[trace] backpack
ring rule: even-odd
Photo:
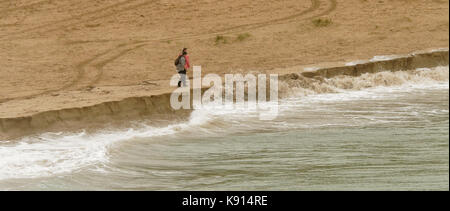
[[[177,65],[178,67],[178,65],[180,62],[180,60],[183,55],[179,55],[181,56],[178,56],[174,63],[176,67]]]

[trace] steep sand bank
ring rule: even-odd
[[[25,116],[0,118],[0,140],[4,140],[44,131],[53,131],[104,128],[106,126],[124,126],[128,124],[133,120],[139,120],[166,119],[179,120],[187,118],[191,110],[175,110],[170,107],[170,89],[166,92],[156,93],[152,95],[125,98],[118,100],[103,102],[91,105],[44,111]],[[351,76],[356,77],[366,73],[374,73],[382,71],[395,71],[410,70],[418,68],[429,68],[439,66],[446,66],[449,62],[449,53],[448,49],[443,49],[424,52],[417,52],[406,55],[399,55],[388,57],[377,58],[367,61],[360,61],[356,64],[330,64],[316,65],[312,71],[310,67],[302,67],[290,69],[275,70],[271,73],[279,73],[280,82],[285,82],[289,83],[307,78],[312,78],[320,80],[324,78],[330,78],[340,76]]]

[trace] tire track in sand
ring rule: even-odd
[[[119,44],[119,45],[94,56],[76,65],[77,75],[74,80],[60,88],[46,91],[38,94],[24,97],[25,98],[29,98],[63,90],[76,89],[80,89],[94,85],[100,81],[104,71],[104,68],[107,64],[112,62],[124,55],[135,50],[150,44],[152,42],[170,40],[175,40],[208,37],[212,35],[228,32],[233,32],[237,30],[244,30],[255,29],[281,23],[293,19],[308,15],[318,10],[322,2],[319,0],[311,0],[311,5],[308,9],[292,15],[277,19],[249,24],[245,24],[233,27],[223,29],[212,32],[202,34],[198,34],[151,40],[136,41]],[[106,17],[125,11],[131,10],[150,3],[151,2],[146,2],[127,7],[121,10],[99,16],[90,18],[84,21],[90,21]],[[326,15],[335,10],[337,5],[336,0],[327,0],[329,3],[329,7],[321,13],[304,18],[301,20],[306,20]],[[108,8],[115,8],[115,6],[127,5],[129,3],[134,1],[132,0],[127,1],[108,6]],[[59,29],[69,27],[66,25],[47,30],[47,32],[54,31]],[[40,27],[36,27],[21,32],[28,32],[36,29],[40,29]],[[63,20],[58,22],[63,23],[67,21],[75,20],[72,17],[71,19]],[[77,21],[75,24],[83,23],[83,21]],[[89,14],[96,14],[95,10]]]
[[[0,37],[0,38],[24,34],[32,31],[43,34],[68,28],[68,27],[97,20],[115,15],[119,13],[129,11],[153,3],[153,1],[144,1],[144,2],[129,6],[127,6],[138,0],[130,0],[121,2],[102,8],[86,13],[62,20],[43,25],[38,26],[17,32],[14,32]],[[311,0],[311,6],[307,9],[295,14],[272,20],[255,23],[244,24],[201,34],[193,35],[180,36],[180,38],[195,38],[204,37],[201,35],[212,35],[240,30],[246,30],[255,29],[280,23],[287,20],[294,19],[307,15],[316,11],[320,8],[323,0]],[[327,0],[331,6],[327,10],[322,13],[309,17],[309,19],[325,15],[336,9],[336,0]],[[173,38],[160,39],[160,41],[171,39],[175,39]],[[126,5],[127,7],[120,9],[116,9]],[[105,15],[101,13],[107,11]],[[88,16],[93,15],[93,18]],[[39,31],[43,29],[47,30]]]
[[[324,4],[328,6],[324,11],[317,14],[312,14],[320,9],[321,5],[324,5],[323,0],[311,0],[311,6],[307,9],[295,14],[281,18],[272,20],[255,23],[244,24],[227,28],[221,29],[215,31],[204,33],[190,35],[188,34],[172,37],[160,39],[148,40],[144,40],[145,42],[166,41],[170,41],[187,39],[202,38],[207,38],[213,35],[219,35],[229,33],[233,33],[242,32],[246,30],[251,30],[266,27],[273,25],[279,24],[290,20],[299,18],[307,15],[307,17],[302,18],[298,20],[308,20],[330,14],[332,12],[337,9],[337,4],[336,0],[327,0],[328,4]]]
[[[244,30],[248,30],[260,28],[271,25],[278,24],[282,23],[289,20],[296,19],[300,17],[306,16],[308,17],[302,18],[299,20],[308,20],[322,16],[326,15],[330,13],[336,9],[337,4],[336,0],[328,0],[329,4],[328,8],[323,12],[315,15],[309,16],[306,15],[308,15],[318,11],[323,4],[324,3],[319,0],[311,0],[311,4],[310,8],[297,14],[296,14],[282,18],[259,23],[253,25],[248,28],[244,28]]]
[[[0,4],[7,3],[5,2],[11,3],[11,0],[0,0]]]
[[[332,12],[337,9],[337,0],[328,0],[329,4],[330,4],[327,10],[324,11],[324,12],[310,18],[313,19],[311,18],[316,18],[322,16],[330,14]]]
[[[124,55],[132,51],[150,44],[151,42],[168,40],[173,38],[163,38],[165,39],[160,39],[141,41],[136,41],[134,42],[121,44],[114,48],[110,49],[80,63],[75,68],[78,73],[77,77],[70,83],[56,91],[67,89],[80,89],[94,85],[100,81],[104,71],[103,67]],[[320,0],[311,0],[311,5],[308,9],[296,14],[273,20],[252,24],[248,24],[221,30],[221,31],[231,31],[240,28],[245,28],[249,26],[258,27],[262,27],[275,24],[279,22],[284,21],[306,15],[319,9],[321,4]],[[197,34],[189,36],[180,36],[179,39],[196,38],[210,36],[221,32],[211,32],[213,33]],[[325,15],[335,9],[331,6],[327,11],[326,11],[315,16]]]
[[[103,67],[124,55],[146,45],[139,41],[135,41],[127,44],[120,44],[116,46],[92,57],[77,64],[74,68],[77,72],[77,75],[74,80],[59,88],[51,89],[35,94],[20,97],[0,99],[0,103],[7,102],[13,100],[21,100],[33,98],[39,96],[56,92],[64,90],[75,90],[85,88],[93,85],[99,81],[103,73]]]
[[[44,0],[36,2],[30,4],[16,7],[8,9],[0,10],[0,14],[3,15],[7,14],[7,13],[18,10],[31,8],[45,4],[50,3],[53,1],[51,0]]]
[[[87,87],[92,86],[99,82],[103,74],[104,70],[104,66],[114,61],[128,53],[143,47],[147,45],[140,41],[136,41],[126,44],[120,44],[95,56],[80,63],[75,67],[78,73],[76,79],[62,88],[63,89],[81,89]]]
[[[2,36],[0,38],[9,38],[7,39],[16,38],[20,38],[28,35],[31,33],[43,34],[56,31],[65,29],[72,26],[85,23],[112,16],[117,14],[123,12],[135,9],[149,4],[155,1],[146,1],[136,4],[132,4],[140,0],[127,0],[125,1],[119,2],[111,5],[78,15],[72,16],[72,17],[41,25],[22,30],[17,32],[13,32]]]
[[[262,22],[245,24],[227,28],[222,29],[212,32],[215,33],[222,33],[232,31],[237,29],[241,29],[249,27],[252,27],[249,29],[254,29],[266,26],[275,24],[278,22],[286,21],[287,20],[292,19],[306,15],[315,11],[319,8],[321,3],[320,0],[311,0],[311,6],[307,9],[295,14],[280,18]]]
[[[320,0],[311,0],[311,6],[307,9],[295,14],[280,18],[261,22],[255,23],[245,24],[237,26],[221,29],[213,32],[210,34],[228,33],[228,32],[248,30],[256,29],[268,26],[282,23],[289,20],[296,19],[300,17],[306,16],[305,18],[301,18],[300,20],[309,20],[318,17],[326,15],[330,13],[336,9],[337,5],[337,4],[336,0],[327,0],[329,5],[327,9],[323,12],[315,15],[309,16],[307,16],[313,13],[319,10],[322,4],[324,3]]]
[[[77,65],[78,75],[76,79],[71,83],[62,89],[77,88],[82,88],[92,86],[100,81],[104,71],[103,67],[124,55],[127,53],[150,44],[151,42],[168,40],[192,38],[199,38],[209,36],[223,32],[229,32],[238,29],[248,29],[249,25],[253,29],[276,24],[280,22],[300,17],[312,13],[319,9],[321,4],[320,0],[311,0],[311,5],[308,9],[296,14],[273,20],[250,24],[246,24],[217,31],[204,34],[197,34],[189,36],[184,36],[160,39],[141,41],[127,43],[119,45],[120,47],[113,48],[103,53],[97,55]],[[311,18],[328,14],[336,8],[335,0],[329,0],[331,4],[328,9],[321,13],[310,17]],[[132,47],[123,49],[123,46],[131,46]],[[119,53],[115,52],[120,49],[122,49]]]
[[[12,8],[0,10],[0,19],[6,17],[4,16],[8,16],[10,12],[17,11],[17,10],[33,8],[39,6],[49,3],[51,3],[52,0],[45,0],[36,2],[30,4]],[[14,23],[4,24],[0,24],[0,27],[6,27],[17,26],[21,23],[26,19],[28,15],[25,14],[25,15]],[[0,4],[2,3],[0,0]],[[11,0],[7,0],[9,1]],[[11,3],[10,1],[9,3]]]

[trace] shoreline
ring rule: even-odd
[[[122,125],[128,124],[132,121],[142,119],[150,120],[154,118],[186,118],[192,110],[173,110],[170,106],[170,98],[171,92],[176,88],[162,88],[155,91],[147,91],[147,95],[137,96],[113,96],[102,102],[88,103],[80,101],[78,106],[64,107],[64,102],[61,103],[62,108],[50,108],[39,110],[39,107],[34,113],[17,114],[9,113],[10,116],[4,115],[0,115],[0,140],[7,140],[42,132],[68,130],[75,130],[83,128],[103,128],[105,124]],[[365,61],[361,61],[350,63],[327,63],[289,68],[271,70],[271,73],[278,73],[280,81],[289,80],[296,80],[300,76],[308,78],[330,78],[342,75],[349,76],[358,76],[365,73],[374,73],[382,71],[398,71],[441,66],[447,66],[449,62],[449,52],[447,47],[441,49],[416,51],[409,54],[378,57]],[[0,108],[14,107],[14,103],[20,103],[13,100],[0,103]],[[26,103],[26,98],[21,103]]]

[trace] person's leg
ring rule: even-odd
[[[184,70],[179,72],[180,76],[180,80],[185,88],[186,84],[186,70]]]
[[[184,73],[180,73],[181,78],[181,82],[182,82],[184,88],[186,85],[186,74]]]
[[[183,77],[183,71],[179,71],[178,73],[180,77],[179,81],[178,82],[178,87],[181,87],[181,85]]]

